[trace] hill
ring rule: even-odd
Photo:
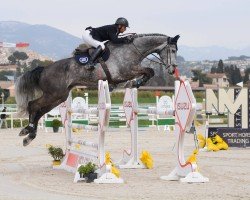
[[[81,43],[81,39],[77,37],[58,29],[51,27],[47,25],[31,25],[26,23],[11,21],[0,21],[0,42],[26,42],[30,43],[30,49],[35,51],[41,54],[46,55],[56,60],[70,56],[72,51]],[[250,46],[242,49],[231,49],[223,47],[217,46],[197,47],[193,47],[182,45],[180,44],[178,54],[185,58],[186,61],[213,60],[226,59],[232,56],[238,56],[243,55],[250,56]]]
[[[65,32],[49,26],[45,25],[32,25],[24,23],[19,22],[7,21],[2,21],[0,24],[0,41],[5,42],[26,42],[30,43],[30,49],[44,55],[46,55],[54,59],[58,59],[68,57],[75,48],[81,41],[81,39],[74,36]]]

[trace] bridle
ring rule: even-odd
[[[167,70],[171,65],[171,49],[170,45],[166,42],[161,45],[162,47],[158,49],[157,50],[157,51],[161,51],[166,48],[167,48],[167,62],[169,61],[170,64],[168,65],[163,61],[164,60],[158,57],[152,53],[144,55],[143,55],[133,42],[132,43],[134,47],[141,56],[146,59],[152,62],[157,63],[166,67]],[[151,55],[158,59],[160,62],[153,60],[147,57],[147,55]]]

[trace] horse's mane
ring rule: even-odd
[[[133,37],[136,38],[142,37],[153,36],[160,36],[169,37],[167,35],[156,33],[151,33],[147,34],[137,34]]]

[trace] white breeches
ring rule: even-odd
[[[96,48],[100,45],[102,48],[103,51],[105,49],[105,45],[103,44],[106,42],[101,42],[94,39],[93,38],[91,35],[89,30],[85,30],[83,33],[82,38],[84,41],[86,43]]]

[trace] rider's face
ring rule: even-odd
[[[126,31],[126,26],[124,26],[120,25],[119,30],[120,33],[122,33]]]

